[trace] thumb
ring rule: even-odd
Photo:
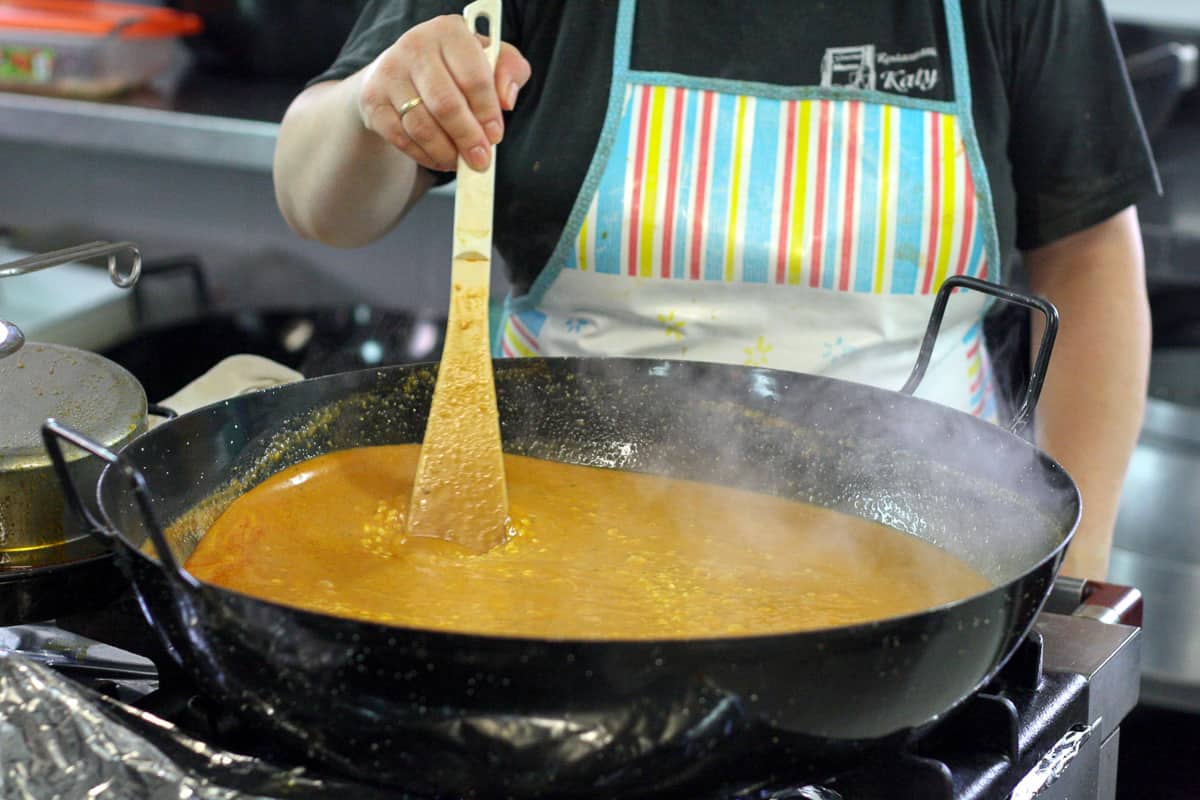
[[[527,82],[531,75],[531,68],[528,62],[520,52],[512,45],[503,41],[497,59],[495,73],[496,89],[503,110],[512,110],[515,105],[519,91]]]

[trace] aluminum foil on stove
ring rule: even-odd
[[[262,759],[223,750],[190,736],[172,723],[64,678],[52,668],[11,650],[0,649],[0,797],[4,800],[67,800],[114,797],[123,800],[249,800],[280,798],[315,800],[352,797],[356,800],[439,800],[406,792],[376,788],[312,772],[302,767],[282,767]],[[813,786],[776,789],[752,781],[750,785],[709,787],[715,797],[743,800],[843,800],[837,792]],[[637,797],[679,797],[653,789]],[[612,797],[611,793],[601,790],[597,796]],[[699,796],[693,792],[684,796],[694,800]]]
[[[301,768],[285,769],[248,756],[221,751],[184,734],[170,723],[71,682],[47,667],[14,653],[0,653],[0,796],[6,800],[42,800],[113,797],[125,800],[256,800],[260,798],[319,798],[350,797],[379,800],[408,797],[312,775]]]

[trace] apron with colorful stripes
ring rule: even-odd
[[[631,70],[629,59],[636,2],[623,0],[619,12],[609,108],[595,155],[558,246],[527,294],[508,298],[494,339],[498,356],[560,355],[680,358],[818,373],[892,389],[902,386],[915,358],[936,290],[947,276],[960,273],[997,281],[1000,261],[986,173],[974,131],[960,11],[956,0],[945,1],[955,100],[933,101],[851,87],[792,87]],[[970,292],[953,297],[920,395],[994,421],[997,411],[981,322],[987,300]]]

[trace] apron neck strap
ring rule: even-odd
[[[960,0],[943,0],[944,11],[951,65],[954,91],[954,102],[960,115],[969,116],[971,110],[970,85]],[[632,41],[638,0],[620,0],[613,56],[612,81],[614,86],[624,86],[632,69],[631,59]]]
[[[971,109],[971,91],[960,0],[944,0],[945,17],[950,54],[954,95],[953,101],[958,108],[960,117],[970,119]]]
[[[623,83],[626,75],[631,69],[632,34],[636,13],[637,4],[636,0],[619,0],[618,15],[613,60],[613,77],[614,85],[619,80]]]

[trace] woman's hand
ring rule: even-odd
[[[364,126],[428,169],[444,171],[454,170],[459,154],[476,170],[486,169],[490,159],[490,144],[499,143],[504,133],[502,110],[512,110],[521,87],[530,78],[530,65],[514,46],[502,42],[494,73],[482,48],[486,40],[471,31],[461,16],[449,15],[435,18],[410,29],[363,71],[356,102]],[[401,114],[400,108],[417,97],[421,102]]]
[[[460,153],[476,169],[486,168],[490,159],[490,144],[499,142],[505,132],[502,111],[513,107],[518,91],[530,79],[530,64],[508,43],[501,46],[493,72],[480,41],[460,16],[443,16],[412,28],[367,66],[345,79],[325,81],[308,87],[292,102],[280,126],[273,171],[278,206],[288,224],[300,235],[334,246],[359,246],[376,240],[394,227],[404,214],[434,184],[429,170],[454,170]]]

